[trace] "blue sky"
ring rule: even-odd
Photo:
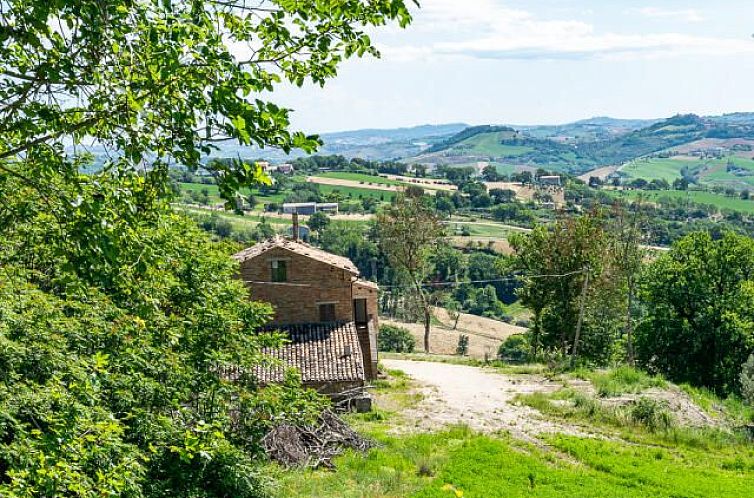
[[[384,56],[351,61],[343,65],[338,77],[322,88],[310,86],[299,89],[284,89],[275,98],[294,109],[293,124],[311,133],[372,127],[384,128],[446,122],[534,124],[560,123],[600,115],[631,118],[663,117],[683,112],[710,114],[754,110],[754,2],[750,0],[681,1],[593,0],[424,0],[420,9],[413,8],[414,22],[405,31],[392,26],[369,32]]]

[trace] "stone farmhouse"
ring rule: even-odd
[[[301,372],[303,384],[334,397],[345,391],[357,390],[377,376],[377,355],[376,336],[378,329],[378,288],[376,284],[359,278],[359,271],[349,259],[323,251],[297,239],[294,229],[294,238],[275,237],[248,248],[234,255],[240,266],[239,275],[249,288],[251,299],[272,303],[275,313],[269,328],[287,333],[291,342],[280,349],[267,351],[268,354],[279,359],[288,367],[294,367]],[[260,367],[254,374],[261,384],[282,382],[285,367]]]

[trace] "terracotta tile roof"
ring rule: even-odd
[[[261,255],[274,248],[281,248],[345,270],[355,275],[359,275],[359,270],[350,259],[327,252],[300,241],[294,241],[278,235],[272,238],[236,253],[233,258],[240,262],[243,262]]]
[[[271,330],[280,330],[288,334],[291,342],[278,349],[265,349],[262,353],[280,360],[289,368],[294,367],[302,373],[302,383],[365,381],[363,358],[355,325],[351,322],[335,322],[331,323],[305,324],[276,326]],[[263,384],[283,382],[285,366],[260,366],[254,368],[252,374]]]

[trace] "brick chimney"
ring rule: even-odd
[[[294,211],[292,214],[292,240],[294,241],[298,241],[299,237],[299,226],[298,213]]]

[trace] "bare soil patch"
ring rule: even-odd
[[[449,238],[450,242],[454,247],[461,248],[467,247],[470,243],[477,244],[481,244],[500,254],[507,255],[511,255],[515,252],[507,240],[494,237],[467,236],[454,236]]]
[[[501,321],[462,313],[460,317],[457,329],[452,328],[453,322],[444,309],[436,308],[434,312],[436,317],[443,325],[431,325],[430,350],[431,354],[455,354],[459,336],[463,334],[469,336],[468,356],[477,359],[484,359],[485,355],[494,357],[502,341],[511,335],[523,333],[527,330]],[[402,322],[381,318],[382,323],[403,327],[409,330],[416,340],[417,349],[421,349],[423,344],[424,330],[423,324]]]
[[[604,180],[611,174],[618,170],[618,166],[607,166],[605,167],[597,168],[589,171],[577,177],[586,183],[590,182],[589,181],[590,177],[596,177]]]
[[[558,433],[585,435],[581,428],[547,420],[532,408],[511,403],[517,394],[529,394],[537,392],[552,392],[562,388],[561,384],[536,375],[504,375],[489,369],[460,365],[419,361],[385,359],[381,361],[386,368],[404,371],[421,386],[417,389],[424,397],[418,404],[407,409],[403,414],[406,420],[414,423],[407,429],[420,431],[435,430],[446,425],[465,424],[471,428],[483,432],[509,431],[515,436],[530,440],[543,433]],[[404,425],[396,430],[407,430]]]

